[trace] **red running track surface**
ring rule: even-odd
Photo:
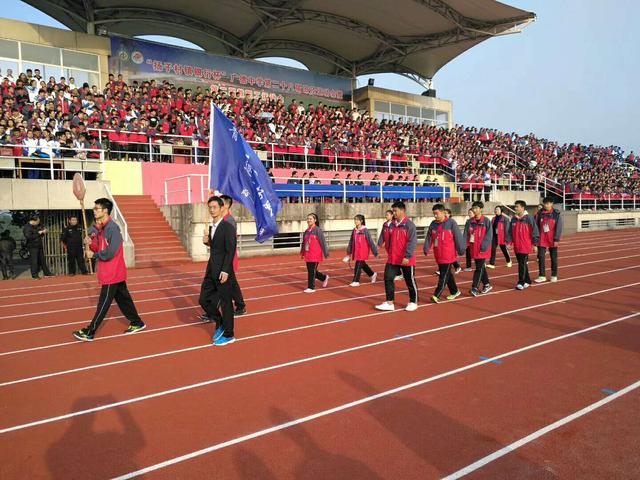
[[[250,314],[236,319],[237,343],[224,348],[211,347],[212,326],[199,323],[197,300],[204,263],[165,269],[131,269],[128,284],[148,330],[124,338],[125,321],[114,305],[93,344],[76,342],[69,333],[91,319],[98,291],[93,279],[62,278],[4,283],[0,298],[0,478],[286,478],[402,479],[457,478],[639,478],[638,458],[640,378],[640,249],[634,246],[638,230],[577,234],[566,238],[560,246],[560,282],[535,285],[523,292],[514,290],[517,268],[506,269],[502,260],[490,274],[495,290],[475,299],[468,295],[471,273],[456,276],[464,295],[451,303],[427,304],[436,282],[433,257],[420,258],[416,273],[421,296],[417,312],[377,312],[373,307],[384,299],[383,282],[350,288],[351,274],[337,251],[321,268],[332,276],[328,288],[305,295],[305,265],[295,257],[242,260],[239,278]],[[397,307],[408,302],[405,287],[398,284]],[[384,258],[370,262],[381,274]],[[529,267],[535,278],[538,269],[532,260]]]

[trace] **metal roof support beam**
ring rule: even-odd
[[[337,70],[347,74],[350,78],[352,76],[354,69],[353,63],[334,52],[321,48],[315,45],[297,41],[287,40],[264,40],[257,45],[251,53],[255,57],[270,53],[270,51],[279,50],[284,50],[299,51],[317,56],[327,61],[336,67]]]
[[[163,10],[129,7],[125,7],[119,8],[116,7],[112,8],[101,8],[95,9],[96,18],[95,25],[104,24],[126,22],[153,22],[153,23],[174,25],[194,31],[202,35],[215,39],[228,47],[230,53],[235,55],[244,53],[241,47],[242,43],[241,39],[226,31],[213,25],[192,18],[178,13]]]

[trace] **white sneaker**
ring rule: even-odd
[[[524,283],[523,285],[523,289],[525,289],[529,287],[531,285],[527,283]]]
[[[545,276],[539,276],[533,281],[536,283],[543,283],[547,281],[547,280]]]
[[[523,284],[517,284],[516,287],[517,290],[523,290],[525,288]]]
[[[486,267],[490,269],[494,269],[496,268],[495,265],[491,264],[487,264]]]
[[[554,283],[558,281],[558,278],[556,276],[552,276],[550,279],[550,281]]]
[[[395,307],[393,303],[383,302],[384,303],[375,306],[376,309],[384,311],[394,311],[395,309]]]
[[[329,275],[326,275],[326,277],[322,284],[322,287],[325,288],[327,287],[329,280]]]
[[[399,281],[403,280],[404,277],[401,275],[397,275],[399,276],[394,277],[394,281]]]
[[[360,283],[358,282],[353,282],[348,285],[351,287],[359,287],[360,285]]]
[[[418,309],[418,305],[415,303],[411,302],[406,306],[405,310],[409,312],[412,312]]]
[[[304,293],[315,293],[315,289],[312,289],[308,288],[304,290]]]
[[[377,279],[377,274],[378,276],[377,272],[374,272],[371,278],[371,283],[376,283]]]
[[[464,268],[463,272],[464,271],[465,272],[470,272],[474,270],[471,268]]]
[[[351,257],[350,256],[346,256],[345,257],[344,256],[342,260],[344,263],[348,263]]]
[[[456,268],[455,273],[458,274],[461,272],[462,272],[462,268],[461,267],[457,267],[459,268]]]

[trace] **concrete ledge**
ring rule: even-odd
[[[79,209],[79,203],[73,193],[71,180],[45,180],[23,179],[0,179],[0,209],[13,210],[56,210]],[[95,199],[106,196],[105,184],[109,186],[109,182],[101,181],[84,181],[87,189],[85,200],[86,205],[92,205]]]

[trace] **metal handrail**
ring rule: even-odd
[[[128,225],[121,211],[118,206],[116,201],[112,194],[108,184],[104,183],[104,187],[108,198],[112,201],[113,205],[113,214],[115,220],[119,220],[123,224],[124,234],[124,242],[130,242],[133,246],[133,242],[130,238],[128,232]]]

